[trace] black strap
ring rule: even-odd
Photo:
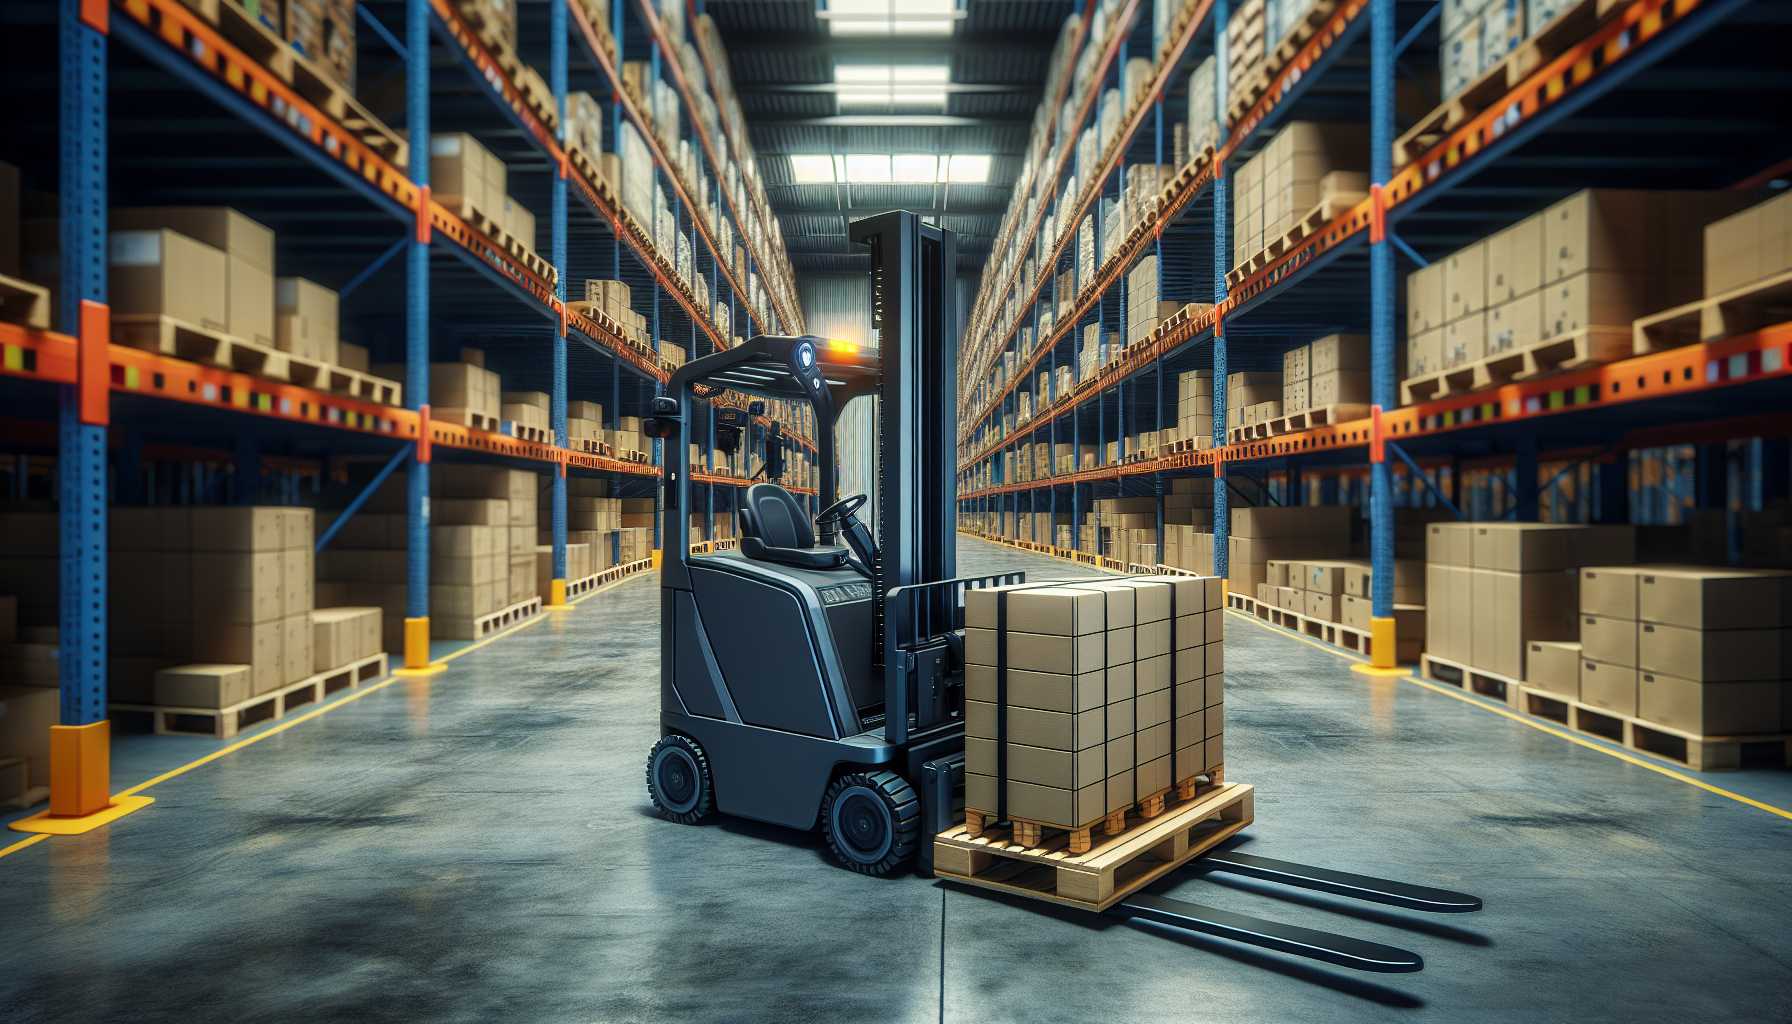
[[[1170,586],[1170,634],[1169,641],[1171,649],[1169,653],[1170,697],[1170,736],[1171,782],[1174,786],[1179,780],[1177,774],[1177,704],[1176,693],[1178,676],[1177,663],[1179,641],[1178,634],[1178,611],[1176,591],[1176,584],[1172,582]]]
[[[1007,590],[999,590],[997,594],[996,625],[996,698],[995,713],[997,717],[996,730],[996,821],[1006,820],[1006,749],[1007,665],[1006,652]]]

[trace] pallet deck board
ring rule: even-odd
[[[935,874],[953,881],[1098,912],[1102,911],[1242,830],[1253,821],[1253,786],[1228,782],[1114,836],[1102,836],[1087,853],[1072,854],[1056,846],[1037,850],[1003,842],[995,828],[978,837],[967,836],[962,825],[935,836]]]
[[[1594,706],[1569,695],[1521,684],[1519,709],[1527,715],[1698,771],[1734,770],[1742,767],[1751,752],[1762,752],[1781,766],[1792,767],[1792,733],[1704,736]]]

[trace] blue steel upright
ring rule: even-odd
[[[69,727],[105,721],[107,709],[107,463],[108,433],[106,409],[84,409],[82,384],[108,395],[108,382],[84,379],[97,368],[84,358],[76,386],[60,388],[59,433],[60,479],[60,575],[59,644],[60,722]],[[59,118],[60,142],[61,283],[57,313],[60,328],[88,345],[104,345],[107,339],[85,337],[92,328],[82,313],[87,304],[107,304],[107,51],[105,34],[82,20],[82,0],[62,0],[59,14],[61,90]]]
[[[407,571],[405,668],[420,671],[428,667],[430,467],[426,459],[413,459],[407,470]],[[406,256],[406,406],[419,410],[429,403],[429,246],[420,224],[412,233]],[[409,171],[418,188],[428,187],[429,92],[430,12],[428,0],[406,0],[406,92],[408,137],[416,141]],[[412,638],[413,623],[421,621],[421,650]],[[419,219],[428,217],[426,211],[419,210]]]
[[[1216,308],[1226,300],[1225,277],[1229,261],[1230,241],[1229,236],[1230,206],[1224,162],[1216,151],[1213,175],[1214,301]],[[1212,368],[1211,383],[1213,445],[1217,450],[1224,447],[1226,438],[1228,354],[1223,322],[1216,316],[1212,346]],[[1213,574],[1222,577],[1229,576],[1229,500],[1224,461],[1216,461],[1213,472]],[[1216,138],[1223,144],[1225,128],[1222,113],[1227,107],[1227,25],[1229,14],[1228,0],[1216,0],[1213,7],[1216,78],[1216,117],[1221,117]]]
[[[568,52],[567,4],[550,3],[550,84],[559,118],[559,142],[563,150],[566,145]],[[565,464],[560,464],[553,475],[551,497],[551,581],[559,581],[559,585],[550,584],[550,592],[557,604],[565,602],[564,584],[567,578],[567,485]],[[559,273],[555,292],[562,305],[566,304],[569,272],[567,252],[568,199],[565,161],[554,173],[551,185],[551,258]],[[552,338],[552,371],[550,417],[556,445],[564,449],[569,443],[567,424],[568,385],[566,321],[563,317]]]
[[[1392,667],[1395,663],[1393,644],[1380,641],[1393,639],[1394,525],[1391,468],[1380,445],[1371,445],[1370,543],[1372,574],[1372,662],[1378,667]],[[1391,150],[1394,136],[1394,87],[1395,5],[1393,0],[1370,0],[1371,65],[1370,70],[1370,177],[1376,203],[1393,172]],[[1371,231],[1370,252],[1371,354],[1371,396],[1374,406],[1383,411],[1395,409],[1395,251],[1383,227]],[[1383,223],[1379,212],[1374,215],[1378,224]]]

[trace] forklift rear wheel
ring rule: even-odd
[[[646,766],[646,777],[649,796],[654,806],[663,817],[684,824],[695,824],[708,816],[713,808],[713,784],[707,758],[700,746],[689,737],[673,734],[662,737],[652,749]]]
[[[845,774],[831,784],[824,799],[823,822],[829,848],[840,863],[853,871],[874,876],[886,876],[908,862],[914,855],[919,833],[920,805],[917,795],[908,782],[894,772],[881,770]]]

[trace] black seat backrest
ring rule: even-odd
[[[805,509],[790,493],[780,486],[772,483],[759,483],[751,486],[746,493],[747,518],[750,522],[748,532],[770,547],[791,548],[812,548],[816,542],[813,527]]]

